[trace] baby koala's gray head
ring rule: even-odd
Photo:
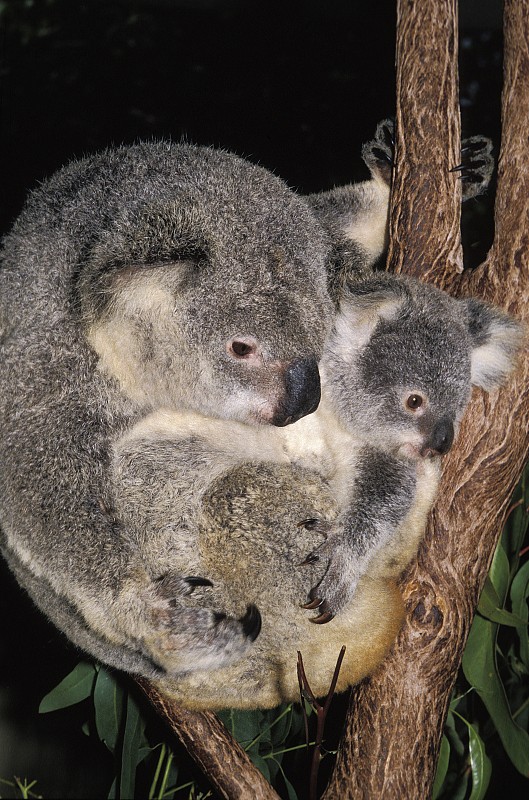
[[[502,312],[474,299],[455,299],[434,287],[412,279],[381,273],[350,287],[344,299],[322,361],[322,371],[332,402],[348,428],[377,446],[412,457],[442,455],[450,449],[460,420],[468,402],[472,385],[480,386],[488,391],[499,385],[509,372],[522,338],[521,326]]]

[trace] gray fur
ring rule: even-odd
[[[274,671],[259,642],[270,642],[270,620],[285,618],[285,631],[310,617],[292,599],[315,584],[322,614],[351,613],[351,597],[361,607],[357,587],[370,569],[390,581],[416,545],[436,474],[423,461],[439,437],[439,420],[456,425],[468,397],[473,353],[484,353],[485,371],[478,356],[475,373],[489,389],[509,367],[518,332],[499,315],[447,299],[430,288],[383,276],[359,283],[385,244],[388,186],[373,165],[371,181],[306,200],[295,195],[275,176],[230,154],[205,148],[157,143],[112,150],[67,166],[33,194],[3,246],[0,310],[0,521],[5,558],[37,604],[76,643],[110,665],[150,677],[166,674],[177,680],[194,672],[213,674],[258,653],[251,670],[258,683]],[[256,476],[256,495],[244,488],[245,504],[223,505],[218,530],[249,529],[247,573],[256,588],[264,560],[280,591],[237,596],[236,583],[209,577],[208,559],[224,563],[224,550],[204,545],[204,513],[214,519],[221,497],[212,489],[245,472]],[[431,408],[415,426],[394,407],[401,387],[431,394]],[[291,538],[300,500],[299,483],[313,486],[308,512],[326,521],[311,537]],[[401,542],[388,565],[374,557],[392,536]],[[325,402],[314,415],[320,392],[317,364],[327,342],[321,368],[327,385]],[[319,556],[312,566],[298,567],[299,546]],[[258,629],[252,604],[263,601],[263,634],[252,644]],[[218,706],[230,694],[213,679],[211,703]],[[286,638],[274,657],[291,659],[291,645]],[[381,495],[380,472],[396,478]],[[354,521],[370,518],[372,529],[356,530]],[[494,350],[501,350],[502,369],[494,367]],[[270,484],[266,464],[271,465],[275,491],[270,497]],[[296,558],[285,555],[282,542],[290,542]],[[387,631],[383,634],[377,657],[387,648]],[[196,584],[195,576],[213,581],[214,586]],[[410,535],[401,533],[415,512]],[[266,545],[270,520],[276,535]],[[334,307],[341,309],[331,332]]]
[[[326,266],[333,263],[335,244],[308,204],[267,171],[225,152],[182,144],[150,143],[110,150],[66,166],[32,194],[2,248],[0,312],[0,523],[5,556],[36,602],[74,640],[110,664],[151,675],[156,642],[173,624],[175,607],[186,608],[188,584],[173,581],[174,597],[163,596],[158,565],[151,563],[149,531],[139,539],[123,524],[113,471],[114,446],[147,414],[163,409],[193,412],[259,426],[284,425],[313,410],[321,396],[317,366],[332,319],[333,301],[328,292]],[[213,609],[203,626],[225,630],[229,623],[216,624]],[[191,613],[186,630],[192,639],[194,617]]]

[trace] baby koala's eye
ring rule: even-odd
[[[424,401],[423,397],[419,394],[413,393],[408,396],[406,400],[406,405],[408,409],[412,410],[416,410],[422,406]]]

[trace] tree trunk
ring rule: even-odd
[[[506,514],[507,505],[529,453],[529,361],[526,350],[509,385],[487,397],[477,389],[461,427],[457,445],[444,462],[442,485],[419,556],[402,581],[407,617],[392,653],[378,673],[354,689],[335,770],[324,797],[422,800],[430,796],[445,717],[474,612]],[[485,263],[471,274],[462,273],[459,234],[459,191],[451,168],[459,163],[459,121],[456,103],[457,86],[456,15],[454,0],[400,0],[398,7],[397,83],[398,95],[396,159],[391,218],[390,268],[430,280],[455,294],[472,294],[494,303],[527,320],[529,305],[529,152],[527,129],[529,114],[529,10],[524,0],[505,0],[505,51],[501,146],[495,218],[495,240]]]

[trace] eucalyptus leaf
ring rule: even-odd
[[[91,695],[92,689],[97,672],[96,667],[92,664],[85,662],[80,662],[62,681],[43,698],[39,706],[39,713],[46,713],[71,706],[80,702],[86,699]]]
[[[94,687],[94,704],[96,729],[99,739],[107,746],[110,751],[114,752],[120,731],[123,713],[124,693],[122,688],[113,676],[105,668],[100,668]]]
[[[275,709],[275,718],[271,724],[271,740],[275,747],[283,745],[289,735],[291,728],[293,715],[292,708],[292,704]]]
[[[134,797],[134,793],[136,773],[136,769],[141,757],[145,723],[140,713],[138,706],[132,697],[128,694],[126,706],[126,716],[121,757],[120,796],[123,800],[127,800]]]
[[[524,621],[517,630],[520,640],[520,659],[524,666],[527,672],[529,672],[529,630],[528,626],[529,614],[527,599],[529,596],[529,560],[519,569],[512,582],[511,587],[511,600],[513,611]]]
[[[510,759],[517,770],[524,775],[529,774],[529,734],[517,725],[513,720],[503,685],[497,670],[495,655],[497,625],[477,615],[474,620],[463,656],[463,669],[466,679],[476,690],[487,709],[500,737],[502,743]]]
[[[500,608],[504,605],[508,590],[510,581],[510,567],[508,557],[500,541],[496,548],[489,573],[490,579],[498,597],[498,605]]]
[[[270,781],[270,773],[268,763],[263,757],[256,753],[250,750],[249,755],[253,764],[257,767],[268,781]]]
[[[433,788],[432,800],[437,800],[441,792],[448,769],[450,754],[450,744],[448,739],[444,733],[441,741],[440,752]]]
[[[469,751],[472,774],[472,791],[469,800],[484,800],[490,781],[492,770],[492,765],[490,760],[486,753],[485,747],[483,742],[473,725],[468,724],[469,734]]]
[[[481,615],[494,622],[511,627],[518,627],[525,624],[524,619],[516,614],[507,611],[501,607],[502,603],[489,577],[487,576],[479,602],[478,607],[478,611]]]
[[[287,794],[286,796],[287,800],[298,800],[298,796],[294,788],[286,776],[284,771],[280,765],[280,769],[285,786]]]
[[[243,747],[247,745],[260,735],[262,727],[262,723],[263,715],[261,711],[231,710],[227,712],[219,712],[219,716],[234,738],[236,738]]]
[[[486,753],[485,746],[475,727],[464,717],[457,712],[453,712],[463,721],[467,728],[469,737],[469,754],[472,776],[472,790],[469,800],[484,800],[491,776],[492,770],[491,762]]]
[[[117,778],[114,778],[107,797],[108,799],[109,800],[114,800],[118,797],[117,792]]]
[[[461,758],[465,752],[465,746],[460,736],[455,724],[454,712],[451,708],[448,713],[445,725],[445,730],[452,750]],[[456,702],[459,702],[459,698]]]

